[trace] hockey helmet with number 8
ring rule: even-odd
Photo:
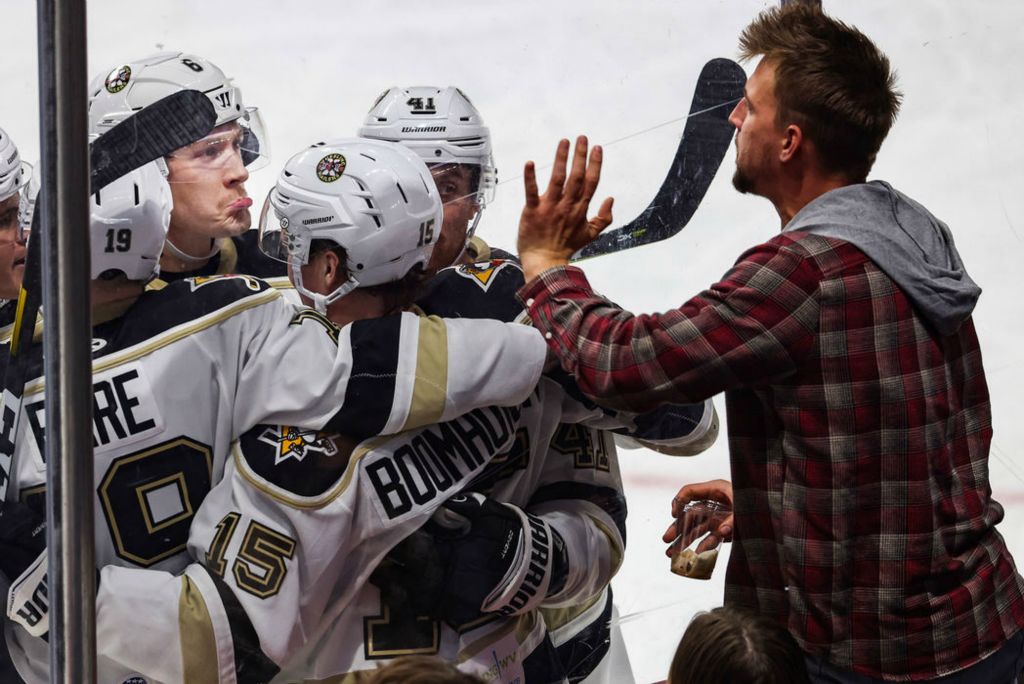
[[[21,160],[16,146],[8,134],[0,128],[0,202],[9,199],[22,189],[30,180],[32,167]]]
[[[260,248],[269,256],[288,263],[296,290],[312,300],[319,311],[357,287],[369,287],[399,280],[416,267],[426,268],[443,218],[441,202],[427,166],[415,153],[400,144],[362,139],[343,139],[311,146],[289,159],[266,199],[260,218]],[[301,267],[309,262],[312,241],[329,240],[345,249],[349,279],[330,294],[313,293],[302,285]]]
[[[91,195],[90,214],[91,279],[96,279],[108,274],[122,273],[130,280],[149,281],[159,273],[159,261],[169,225],[173,202],[170,188],[157,164],[153,162],[132,171]]]
[[[184,89],[196,90],[208,95],[217,115],[216,128],[237,121],[243,132],[239,141],[220,130],[203,139],[211,151],[205,156],[211,164],[227,164],[236,148],[240,152],[244,165],[251,170],[265,166],[269,161],[269,147],[264,125],[258,109],[244,106],[240,89],[213,63],[197,55],[181,52],[161,52],[117,66],[95,77],[89,87],[89,134],[98,137],[137,111],[169,95]]]

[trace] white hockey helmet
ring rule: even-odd
[[[493,160],[490,133],[480,114],[465,94],[456,87],[415,86],[411,87],[392,87],[380,95],[370,110],[358,134],[363,137],[400,142],[416,152],[430,167],[446,210],[445,241],[445,259],[457,263],[476,230],[483,208],[493,199],[497,183],[497,173]],[[457,253],[446,252],[463,236],[461,247]]]
[[[479,166],[481,171],[477,190],[481,207],[492,199],[497,182],[497,174],[493,160],[490,132],[480,114],[465,94],[456,87],[415,86],[402,88],[393,87],[382,93],[372,107],[357,134],[362,137],[400,142],[416,152],[428,165],[445,164],[469,164]]]
[[[41,185],[41,164],[33,167],[30,179],[27,185],[23,190],[20,197],[18,213],[19,233],[19,238],[24,238],[30,231],[37,200]]]
[[[400,280],[416,266],[426,267],[443,218],[441,202],[428,169],[419,157],[401,144],[363,139],[342,139],[313,145],[289,159],[265,201],[260,220],[260,248],[269,256],[289,263],[295,288],[312,300],[318,311],[358,287],[368,287]],[[302,286],[301,267],[309,262],[311,242],[326,239],[346,249],[349,280],[329,294],[314,293]]]
[[[149,281],[159,273],[159,261],[169,225],[173,202],[170,187],[155,161],[132,171],[93,194],[90,203],[91,219],[90,223],[91,277],[95,279],[110,271],[121,272],[130,280]]]
[[[31,166],[21,160],[16,146],[8,134],[0,128],[0,201],[7,200],[18,192],[28,183],[31,176]]]
[[[91,136],[98,137],[137,111],[169,95],[184,89],[198,90],[206,94],[213,105],[217,116],[215,127],[232,122],[239,122],[244,134],[241,151],[244,164],[251,170],[262,167],[269,162],[269,147],[264,125],[258,109],[244,106],[241,92],[221,69],[205,58],[184,52],[161,52],[119,65],[96,76],[89,85],[89,131]]]

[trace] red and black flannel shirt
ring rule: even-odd
[[[752,609],[783,621],[806,652],[878,679],[903,680],[931,678],[962,669],[987,656],[1024,625],[1024,584],[996,526],[1005,512],[991,496],[987,463],[992,432],[989,396],[973,321],[967,320],[955,335],[943,338],[932,332],[902,291],[857,248],[841,240],[789,231],[746,252],[722,280],[672,312],[635,316],[593,293],[581,270],[569,267],[548,270],[519,291],[533,321],[584,392],[600,403],[641,412],[664,402],[696,402],[725,391],[734,492],[735,536],[726,578],[725,604]]]

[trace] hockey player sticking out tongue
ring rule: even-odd
[[[168,282],[188,277],[235,273],[282,279],[274,285],[283,285],[284,270],[280,264],[264,256],[257,248],[251,213],[252,200],[244,187],[251,171],[264,167],[270,161],[267,133],[258,108],[244,105],[241,90],[216,65],[201,56],[180,52],[162,52],[121,64],[97,76],[91,84],[89,112],[90,134],[98,137],[140,108],[147,107],[166,95],[187,88],[207,94],[216,111],[216,127],[208,136],[171,153],[161,161],[175,201],[166,243],[160,262],[162,280]]]

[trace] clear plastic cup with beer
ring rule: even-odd
[[[717,530],[732,512],[731,506],[725,503],[708,499],[690,501],[682,507],[677,518],[677,529],[678,535],[671,548],[671,571],[682,576],[698,579],[709,579],[715,566],[722,538]]]

